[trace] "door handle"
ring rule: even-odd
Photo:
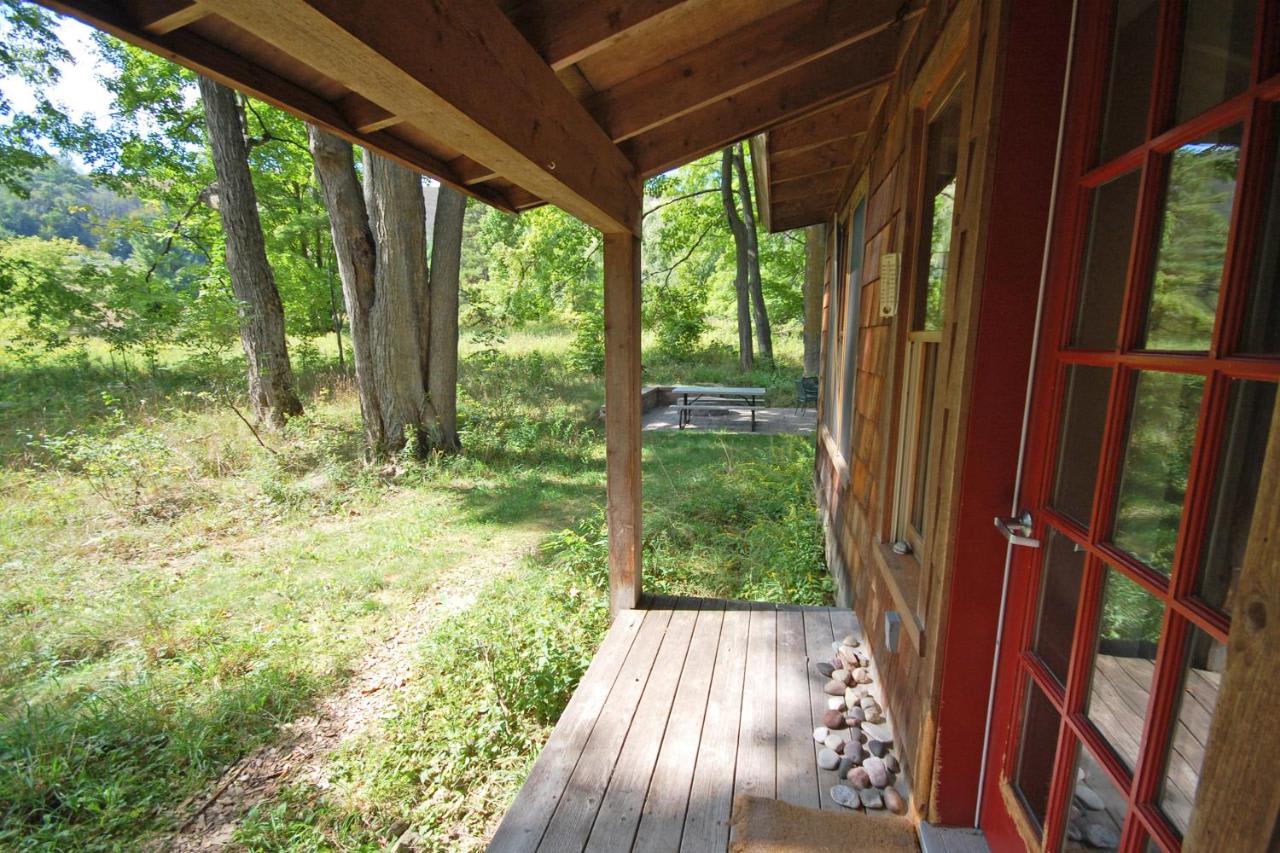
[[[996,517],[994,523],[997,529],[1010,544],[1033,548],[1039,548],[1041,544],[1040,540],[1032,537],[1031,534],[1033,521],[1030,512],[1025,510],[1016,518]]]

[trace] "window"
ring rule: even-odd
[[[930,516],[930,497],[936,486],[936,472],[929,463],[934,438],[931,427],[934,415],[939,353],[950,269],[960,126],[960,105],[952,95],[926,126],[924,144],[925,154],[921,222],[907,310],[907,338],[902,371],[902,400],[895,495],[894,539],[905,541],[914,553],[921,553]]]
[[[862,272],[865,247],[865,198],[857,203],[850,221],[845,284],[843,334],[843,354],[840,413],[840,418],[836,435],[838,449],[847,462],[850,458],[853,425],[856,417],[854,401],[860,322],[860,308],[862,284]]]
[[[823,408],[822,414],[823,424],[829,434],[834,435],[837,429],[839,404],[836,392],[839,387],[839,325],[841,298],[840,278],[838,274],[841,260],[846,253],[843,239],[838,239],[833,246],[828,265],[828,287],[827,322],[824,345]],[[832,233],[839,234],[841,229],[831,227]]]

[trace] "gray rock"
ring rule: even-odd
[[[838,778],[845,779],[850,769],[851,769],[859,763],[846,752],[842,757],[839,765],[836,770]]]
[[[826,770],[834,770],[839,764],[840,758],[834,750],[827,748],[820,750],[817,757],[817,761],[820,768]]]
[[[896,774],[900,771],[900,764],[898,758],[890,752],[889,754],[882,756],[887,770],[891,773]]]
[[[871,755],[864,760],[862,766],[867,772],[872,785],[878,788],[884,788],[889,782],[887,770],[882,759]]]
[[[872,682],[872,676],[865,667],[859,667],[851,673],[853,680],[860,684],[868,684]]]
[[[830,730],[837,730],[846,728],[845,717],[842,712],[834,710],[829,710],[823,713],[822,724]]]
[[[813,737],[815,742],[822,743],[831,732],[824,726],[818,726],[813,731]]]
[[[844,751],[844,756],[854,764],[860,765],[866,756],[861,744],[856,741],[851,741],[846,744]]]
[[[886,808],[895,814],[901,815],[906,812],[906,803],[901,794],[894,787],[888,787],[883,792],[883,799]]]
[[[830,795],[832,800],[839,805],[850,809],[854,809],[858,808],[859,796],[854,790],[844,785],[836,785],[830,789]]]
[[[834,696],[828,698],[827,706],[829,710],[834,710],[842,712],[847,711],[847,704],[843,698]]]
[[[1104,803],[1101,797],[1094,791],[1086,785],[1081,783],[1076,786],[1075,793],[1075,798],[1086,808],[1092,810],[1102,810],[1104,807]]]
[[[1084,829],[1085,840],[1092,847],[1113,849],[1119,846],[1119,835],[1108,826],[1100,823],[1088,823]]]
[[[824,687],[824,692],[829,695],[836,696],[844,696],[846,687],[845,684],[835,679],[828,681]]]
[[[851,673],[847,670],[842,668],[834,670],[831,676],[832,679],[840,682],[844,685],[850,684],[852,677]]]
[[[879,708],[879,705],[875,698],[865,693],[859,697],[858,703],[861,708],[867,709],[873,706]]]
[[[846,717],[854,720],[860,723],[866,719],[865,711],[859,706],[855,706],[846,710]]]
[[[874,724],[883,724],[885,718],[879,709],[873,709],[867,712],[867,721]]]
[[[884,799],[880,791],[874,788],[866,788],[858,791],[858,796],[863,806],[869,810],[876,810],[884,808],[885,804]]]
[[[846,777],[853,787],[859,790],[867,788],[871,786],[869,775],[863,767],[853,767],[847,772]]]
[[[882,741],[870,739],[867,744],[867,751],[876,757],[883,759],[888,751],[887,745]]]
[[[1079,826],[1073,822],[1068,824],[1066,831],[1067,839],[1073,842],[1080,842],[1083,838],[1083,833]]]
[[[841,646],[856,647],[859,645],[859,640],[855,635],[849,634],[844,637],[841,641]]]
[[[814,666],[822,676],[826,678],[831,678],[834,668],[830,663],[824,662],[819,662]]]

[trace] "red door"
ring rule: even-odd
[[[1014,547],[983,794],[982,823],[993,848],[1177,850],[1191,817],[1232,616],[1232,594],[1244,551],[1280,373],[1280,4],[1263,0],[1080,0],[1056,211],[1021,491],[1030,518],[1023,544]]]

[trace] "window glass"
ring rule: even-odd
[[[854,211],[851,228],[852,235],[847,256],[847,271],[844,319],[844,353],[842,371],[842,412],[840,425],[839,446],[842,456],[849,462],[854,419],[854,391],[857,369],[858,344],[860,333],[860,313],[863,261],[865,249],[865,201],[860,201]]]
[[[1119,848],[1121,832],[1128,812],[1127,801],[1103,768],[1087,749],[1081,748],[1079,765],[1076,772],[1066,828],[1066,843],[1063,848],[1068,851],[1114,851]]]
[[[1042,569],[1039,603],[1033,649],[1062,686],[1066,683],[1084,565],[1084,551],[1067,537],[1050,527],[1045,548],[1045,561]]]
[[[1249,84],[1257,0],[1194,0],[1184,4],[1184,25],[1175,122],[1181,123],[1243,91]]]
[[[1045,820],[1059,731],[1059,715],[1049,700],[1029,677],[1025,683],[1026,696],[1015,783],[1029,812],[1039,826],[1043,826]]]
[[[1226,251],[1239,160],[1241,129],[1237,124],[1177,149],[1171,156],[1158,249],[1147,315],[1145,348],[1160,350],[1206,351],[1210,348]]]
[[[1089,524],[1101,448],[1106,421],[1107,404],[1111,381],[1111,369],[1101,367],[1072,365],[1067,368],[1066,397],[1063,403],[1057,461],[1051,506],[1087,528]]]
[[[1265,453],[1276,404],[1276,384],[1239,380],[1231,383],[1226,424],[1196,586],[1197,593],[1206,603],[1227,613],[1231,613],[1233,596],[1245,555],[1261,474],[1261,461]]]
[[[1177,711],[1167,747],[1164,778],[1159,797],[1160,807],[1180,834],[1185,834],[1189,826],[1222,676],[1226,661],[1226,646],[1194,627],[1189,632],[1177,700]]]
[[[1087,716],[1132,772],[1136,767],[1153,681],[1153,673],[1164,610],[1163,604],[1144,588],[1109,566],[1105,572],[1098,641],[1093,662],[1087,706]]]
[[[1189,473],[1204,380],[1202,376],[1143,371],[1137,379],[1118,492],[1112,541],[1142,562],[1167,575],[1171,571]]]
[[[1244,353],[1265,354],[1280,354],[1280,104],[1271,108],[1272,141],[1270,155],[1270,176],[1266,180],[1265,211],[1259,218],[1259,229],[1256,242],[1257,250],[1247,304],[1243,331],[1238,349]]]
[[[929,218],[924,224],[927,243],[924,247],[924,273],[921,277],[915,317],[915,327],[927,331],[942,330],[947,276],[950,268],[958,160],[960,105],[953,99],[930,125],[928,130],[925,193],[925,209]]]
[[[1155,0],[1121,0],[1116,4],[1109,70],[1105,91],[1098,159],[1104,163],[1144,142],[1152,83],[1159,5]]]
[[[1088,236],[1081,270],[1080,291],[1071,341],[1073,348],[1113,350],[1117,344],[1119,323],[1125,290],[1141,173],[1133,171],[1102,185],[1092,193]]]

